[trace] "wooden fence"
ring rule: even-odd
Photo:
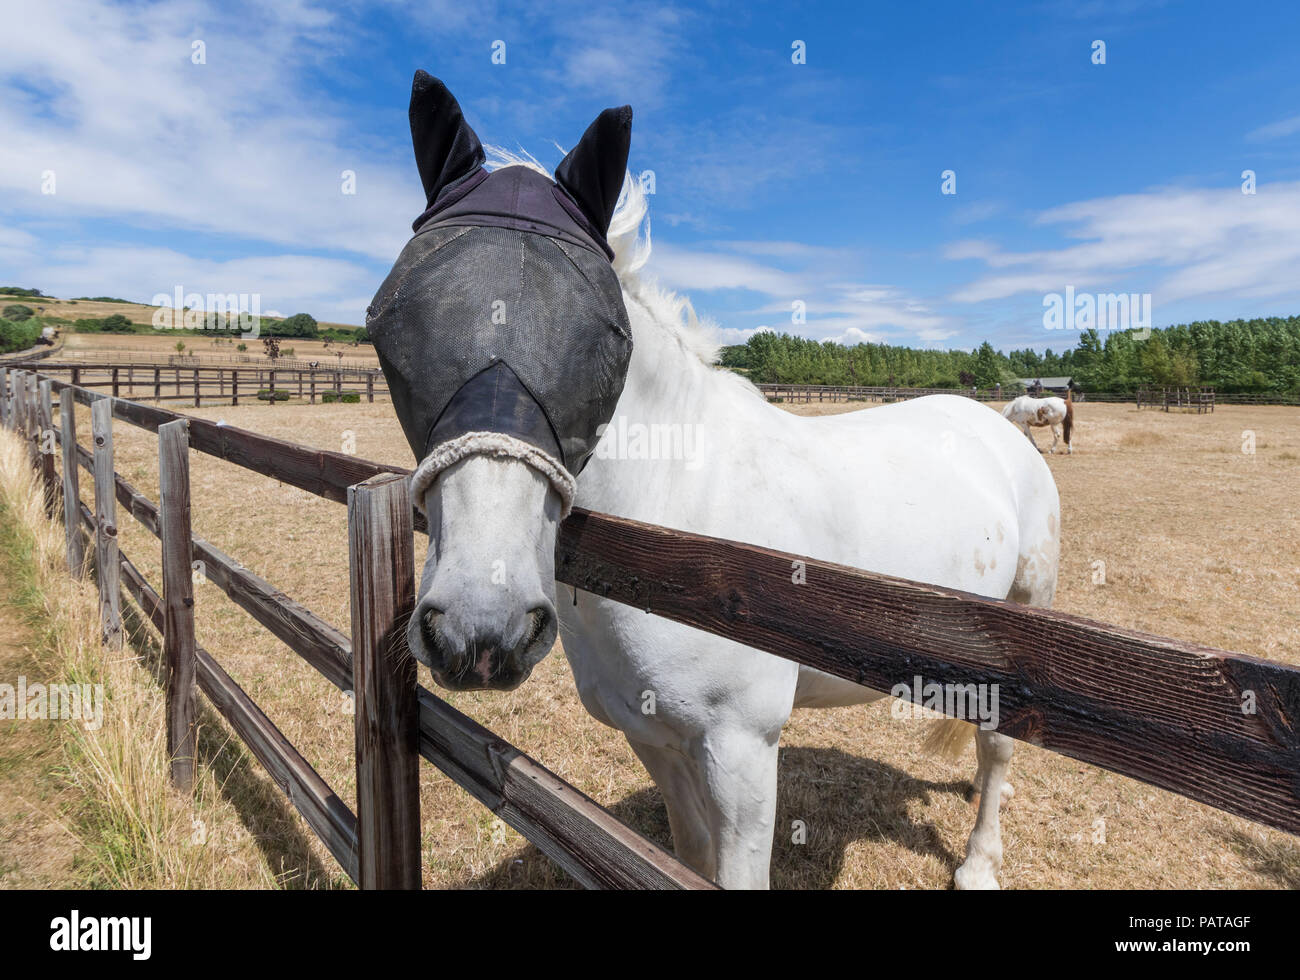
[[[773,383],[763,383],[755,385],[770,401],[807,402],[869,401],[874,402],[889,402],[936,394],[952,394],[984,401],[996,400],[999,396],[990,389],[979,390],[966,388],[951,389],[929,388],[853,386],[800,385]]]
[[[207,352],[187,354],[133,350],[120,347],[95,348],[80,346],[66,352],[68,358],[91,363],[122,363],[129,358],[130,362],[143,367],[180,365],[185,366],[201,365],[214,366],[265,366],[269,361],[264,353],[213,353]],[[285,369],[354,372],[367,372],[377,370],[377,363],[372,361],[339,358],[330,352],[312,359],[284,355],[276,359],[276,363]]]
[[[238,405],[241,399],[258,401],[260,392],[276,390],[313,403],[329,394],[355,393],[373,403],[376,394],[387,395],[386,379],[380,370],[341,370],[330,368],[300,369],[266,361],[257,366],[229,368],[207,364],[175,365],[169,366],[142,364],[134,361],[96,363],[62,360],[42,363],[38,367],[44,375],[66,379],[74,386],[89,389],[107,389],[114,398],[142,399],[154,402],[171,401],[192,402],[195,407],[218,402]],[[275,400],[262,398],[272,404]]]
[[[1300,833],[1300,670],[1278,663],[760,548],[575,509],[561,528],[556,555],[556,580],[881,690],[922,675],[928,683],[997,685],[1003,733],[1289,832]],[[357,693],[358,806],[355,818],[205,650],[193,647],[196,682],[244,739],[353,879],[366,886],[406,887],[418,884],[419,853],[410,843],[419,818],[411,774],[412,746],[588,887],[707,887],[711,885],[535,762],[418,685],[382,654],[412,603],[411,529],[423,529],[405,491],[406,470],[290,443],[104,395],[57,380],[16,372],[9,397],[0,397],[0,417],[30,440],[53,513],[63,500],[71,568],[82,567],[71,543],[77,523],[94,533],[107,638],[119,629],[113,573],[165,637],[187,637],[193,628],[167,604],[187,605],[183,583],[178,597],[159,596],[116,549],[116,502],[184,558],[185,520],[169,518],[111,470],[111,427],[93,424],[94,452],[75,445],[74,404],[90,404],[93,413],[160,433],[161,464],[179,474],[182,444],[349,506],[353,613],[350,639],[192,533],[190,551],[206,563],[209,580],[334,684]],[[186,642],[171,641],[175,662],[167,699],[184,718]],[[42,432],[62,442],[63,488],[41,458]],[[95,512],[80,503],[75,483],[78,465],[96,473]],[[50,395],[59,393],[61,430],[53,429]],[[803,562],[805,584],[790,585],[793,562]]]
[[[1300,398],[1294,394],[1269,392],[1225,393],[1208,386],[1178,388],[1141,388],[1131,392],[1075,392],[1075,402],[1136,403],[1138,407],[1163,407],[1167,404],[1200,412],[1213,412],[1216,404],[1249,405],[1300,405]],[[764,383],[755,385],[768,399],[789,402],[828,402],[853,401],[889,402],[935,394],[951,394],[983,401],[1009,400],[1012,396],[1006,390],[961,388],[955,389],[775,384]]]
[[[1216,390],[1212,387],[1185,387],[1143,388],[1135,392],[1136,407],[1139,411],[1144,407],[1160,407],[1167,413],[1173,408],[1181,410],[1193,411],[1199,414],[1214,413],[1216,401]]]

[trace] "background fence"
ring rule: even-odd
[[[353,393],[371,403],[377,394],[386,396],[388,392],[385,377],[379,369],[294,368],[281,361],[264,361],[252,367],[224,367],[207,364],[173,364],[169,366],[142,364],[136,361],[93,363],[58,360],[40,363],[39,368],[45,376],[65,379],[74,386],[89,389],[107,389],[112,396],[153,401],[191,401],[195,407],[219,402],[239,405],[240,399],[257,401],[260,392],[276,391],[314,403],[331,392],[335,395]]]
[[[763,383],[756,386],[770,400],[793,402],[829,402],[850,401],[889,402],[935,394],[951,394],[983,401],[1009,400],[1013,395],[1004,390],[959,388],[949,389],[895,387],[832,386]],[[1284,393],[1222,393],[1211,387],[1185,387],[1144,388],[1129,392],[1076,392],[1073,399],[1078,402],[1136,403],[1139,408],[1153,404],[1162,407],[1167,396],[1174,407],[1191,407],[1194,411],[1197,404],[1208,404],[1208,411],[1213,411],[1214,404],[1259,405],[1300,405],[1300,396]]]
[[[106,643],[120,638],[117,579],[163,636],[168,658],[169,745],[184,762],[186,704],[196,683],[244,740],[352,878],[368,888],[418,886],[418,804],[411,767],[418,751],[588,887],[711,887],[704,880],[540,765],[415,683],[414,673],[383,654],[413,603],[412,532],[424,529],[406,494],[406,470],[295,444],[97,393],[61,380],[1,370],[0,420],[29,440],[51,514],[64,513],[70,569],[83,569],[76,543],[83,527],[93,535]],[[561,528],[556,554],[556,580],[881,690],[921,675],[938,684],[997,684],[1002,732],[1274,827],[1300,834],[1300,670],[1282,664],[764,549],[575,509]],[[188,530],[187,451],[197,450],[349,506],[353,630],[346,636]],[[209,580],[340,689],[357,691],[358,806],[355,817],[206,650],[192,643],[191,599],[177,571],[187,549],[206,563]],[[113,419],[160,433],[160,469],[169,474],[159,506],[146,499],[111,469]],[[164,557],[164,592],[158,594],[116,548],[116,504],[161,538]],[[91,405],[93,451],[76,445],[76,404]],[[77,469],[95,473],[95,510],[80,503]],[[793,561],[804,562],[806,583],[790,587]],[[54,444],[62,449],[62,481],[54,465]],[[57,391],[60,428],[54,429],[52,395]]]

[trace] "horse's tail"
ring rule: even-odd
[[[925,752],[955,759],[960,756],[969,741],[973,738],[975,730],[974,725],[969,722],[947,717],[934,721],[922,744]]]
[[[1067,388],[1065,403],[1066,412],[1063,424],[1063,437],[1067,447],[1071,445],[1071,436],[1074,417],[1074,404],[1072,398],[1072,389]]]

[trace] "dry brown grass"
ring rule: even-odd
[[[1064,540],[1058,608],[1105,621],[1294,663],[1300,660],[1296,536],[1300,410],[1221,406],[1215,415],[1168,414],[1118,405],[1083,405],[1078,412],[1075,455],[1046,457],[1061,490]],[[778,827],[805,820],[809,843],[793,846],[787,829],[778,833],[773,862],[775,887],[946,888],[961,858],[973,816],[965,799],[974,758],[953,763],[921,753],[924,722],[892,721],[886,701],[869,707],[796,712],[784,733]],[[1020,745],[1011,772],[1018,793],[1004,815],[1005,888],[1300,887],[1300,846],[1294,838],[1028,745]],[[349,625],[345,508],[197,453],[193,455],[194,529],[336,625]],[[566,662],[557,650],[520,690],[507,694],[454,694],[447,699],[540,760],[652,839],[670,841],[660,797],[619,734],[599,725],[580,707]],[[352,726],[334,689],[208,584],[197,591],[198,636],[349,804],[354,797]],[[422,773],[424,880],[427,887],[528,887],[568,885],[563,873],[427,764]],[[350,429],[362,457],[410,465],[409,453],[388,405],[216,407],[195,414],[329,449],[338,449]],[[157,499],[156,436],[119,424],[116,428],[118,468],[131,483]],[[159,578],[157,542],[143,529],[123,518],[122,547],[155,583]],[[791,406],[799,415],[863,409],[862,404]],[[1244,429],[1257,432],[1257,455],[1240,453]],[[1092,584],[1096,561],[1105,562],[1106,584]],[[328,855],[312,841],[311,861],[328,864]]]
[[[95,585],[68,576],[62,527],[46,521],[23,444],[7,431],[0,432],[0,514],[5,522],[0,538],[9,615],[25,620],[27,642],[22,657],[0,660],[6,670],[25,672],[30,682],[101,685],[105,699],[101,727],[66,721],[6,721],[3,759],[17,762],[16,771],[0,766],[4,803],[0,810],[8,869],[0,869],[0,883],[10,887],[205,888],[274,887],[278,869],[250,831],[245,813],[277,802],[265,788],[250,790],[249,760],[239,744],[230,744],[207,711],[200,732],[205,762],[192,797],[172,790],[167,777],[163,698],[157,680],[156,647],[141,633],[142,643],[113,654],[100,647]]]

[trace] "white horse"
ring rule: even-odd
[[[770,405],[747,380],[714,366],[716,348],[686,301],[661,290],[638,274],[650,251],[640,232],[647,206],[636,181],[629,181],[609,235],[635,342],[617,413],[578,483],[577,506],[656,524],[741,541],[997,598],[1047,607],[1055,594],[1059,548],[1059,500],[1049,469],[993,412],[966,397],[934,396],[828,418],[799,418]],[[562,640],[583,704],[596,719],[622,731],[665,797],[677,855],[724,887],[767,887],[776,813],[778,741],[793,708],[863,704],[887,696],[792,662],[595,595],[579,593],[576,603],[558,602]],[[430,519],[430,543],[418,608],[407,637],[418,659],[431,663],[418,621],[431,609],[472,638],[520,634],[531,620],[555,610],[554,549],[562,503],[550,480],[519,459],[475,454],[443,471],[421,500]],[[1006,778],[1013,742],[1008,736],[959,722],[940,722],[939,734],[959,744],[973,731],[977,742],[978,817],[955,881],[959,888],[996,888],[1002,856],[998,806],[1012,792]],[[656,431],[686,438],[657,440]],[[652,692],[654,713],[642,710]]]
[[[1053,435],[1053,443],[1048,452],[1055,454],[1057,446],[1062,440],[1062,431],[1067,454],[1072,454],[1072,432],[1074,413],[1073,409],[1072,390],[1068,388],[1065,400],[1058,397],[1036,398],[1029,395],[1020,396],[1008,403],[1002,411],[1002,416],[1020,427],[1033,446],[1037,447],[1030,427],[1050,427]]]

